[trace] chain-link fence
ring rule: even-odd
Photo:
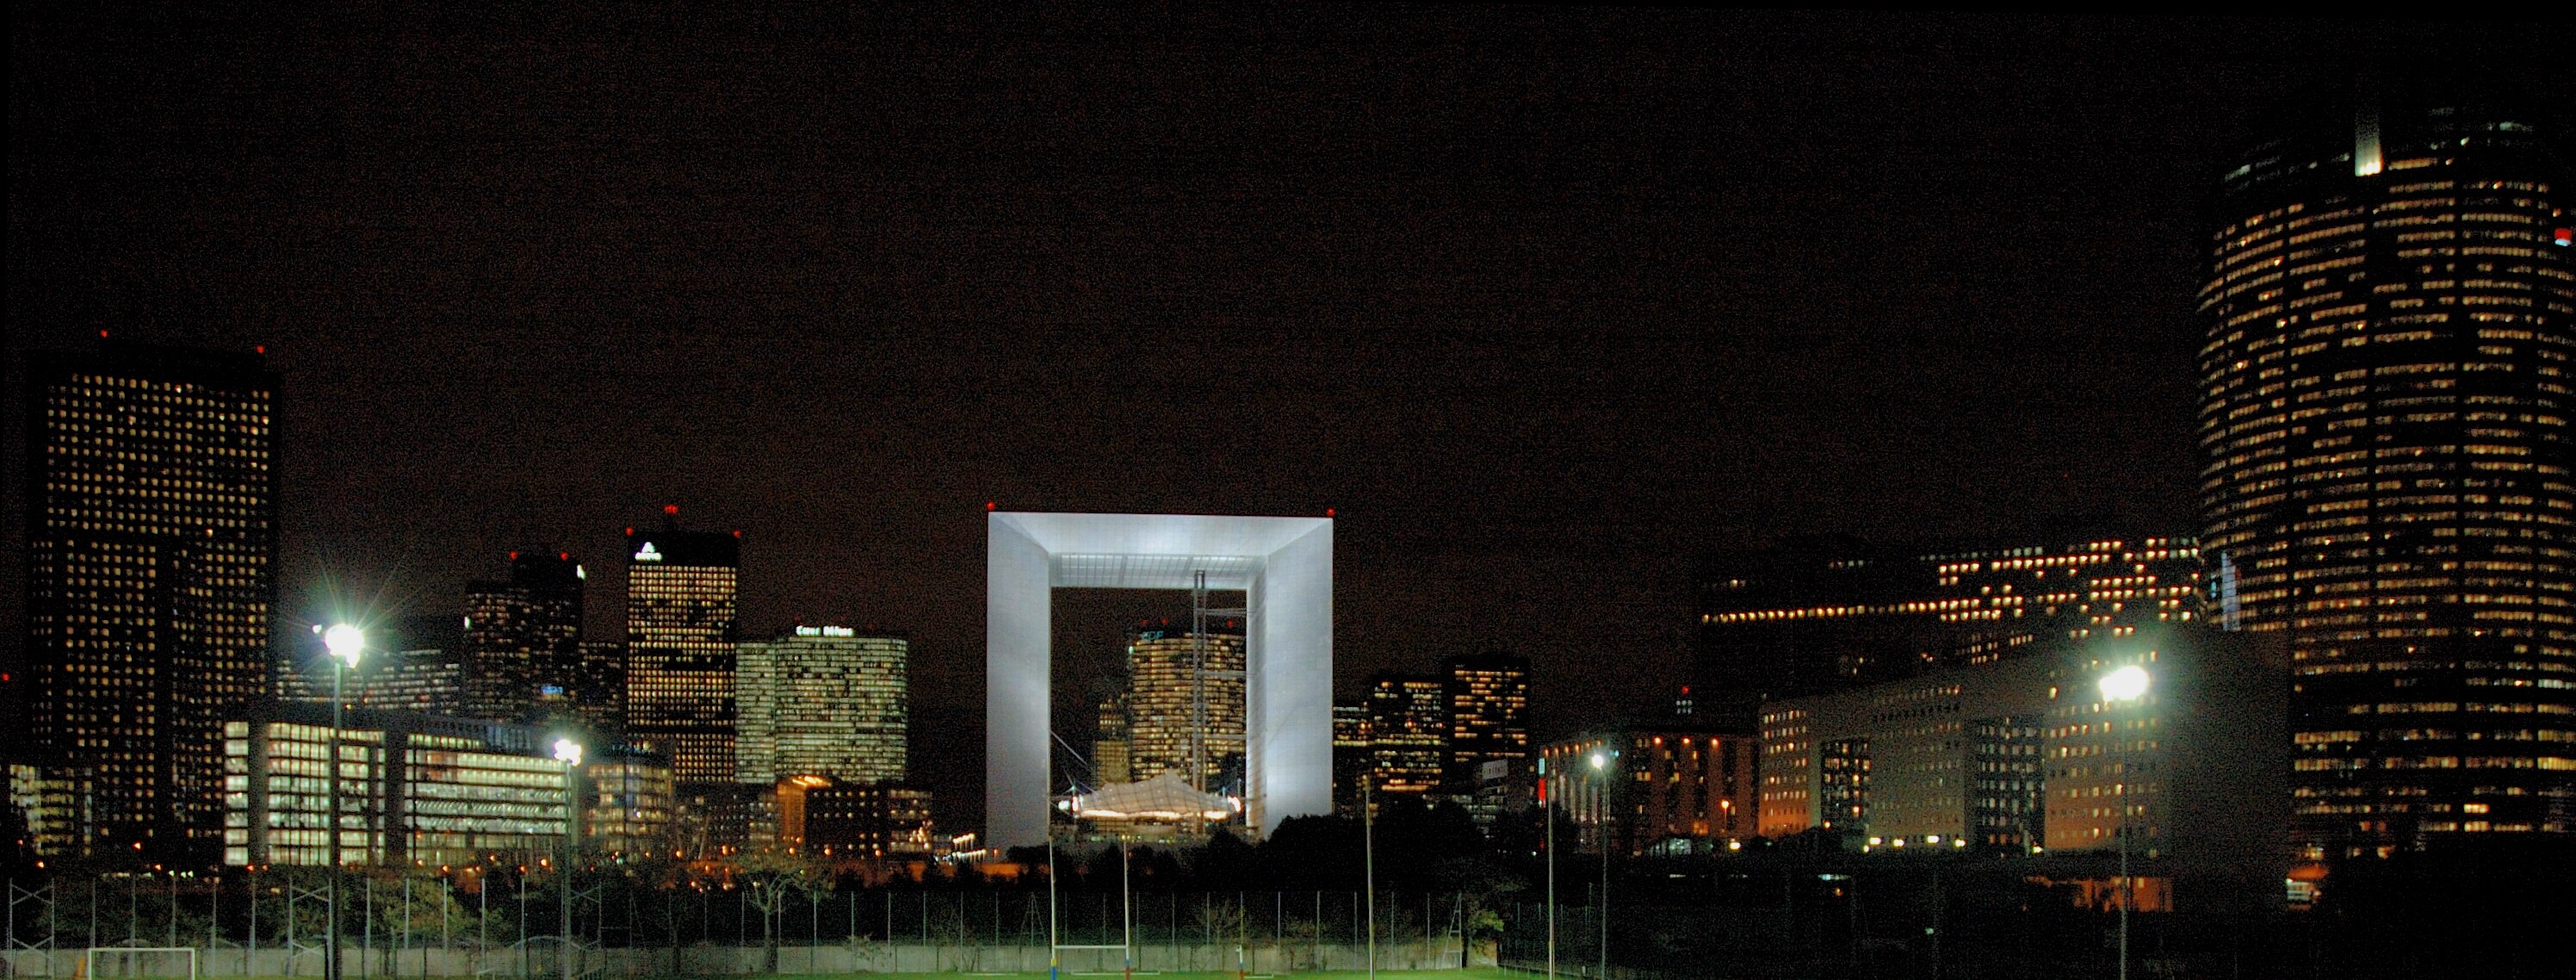
[[[705,972],[835,972],[912,966],[938,970],[1043,968],[1050,947],[1092,947],[1063,954],[1088,966],[1272,972],[1365,967],[1372,940],[1391,968],[1427,968],[1468,963],[1482,907],[1468,895],[1334,891],[1118,891],[1095,888],[842,888],[822,877],[689,875],[666,868],[599,867],[571,874],[490,866],[449,872],[351,871],[338,876],[338,937],[347,976],[559,975],[562,955],[573,955],[580,972],[636,975]],[[63,875],[10,882],[5,937],[11,975],[71,976],[83,950],[100,947],[193,947],[203,975],[318,976],[332,915],[331,877],[319,868],[196,874]]]

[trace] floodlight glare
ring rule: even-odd
[[[580,743],[568,738],[559,738],[553,742],[553,757],[569,766],[578,766],[582,759],[584,748]]]
[[[363,648],[364,638],[363,633],[358,627],[345,623],[330,626],[322,635],[329,656],[342,661],[353,669],[357,665]]]
[[[2128,665],[2119,668],[2101,678],[2098,686],[2105,701],[2130,701],[2139,699],[2149,690],[2151,679],[2149,673],[2139,665]]]

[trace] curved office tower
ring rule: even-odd
[[[2222,179],[2201,302],[2204,545],[2235,595],[2224,620],[2247,630],[2285,632],[2292,659],[2294,835],[2307,857],[2383,856],[2449,835],[2576,832],[2576,584],[2576,487],[2571,487],[2571,416],[2576,416],[2576,294],[2565,156],[2538,119],[2480,101],[2387,91],[2317,107],[2278,126]]]

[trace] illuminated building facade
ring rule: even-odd
[[[1527,720],[1529,694],[1527,659],[1501,652],[1451,658],[1445,665],[1449,720],[1449,779],[1452,796],[1472,797],[1485,763],[1496,761],[1524,762],[1531,757]]]
[[[2283,778],[2288,754],[2285,659],[2269,638],[2180,622],[2056,643],[2023,656],[1938,668],[1908,679],[1766,704],[1762,715],[1758,831],[1775,838],[1823,827],[1843,832],[1845,842],[1864,850],[1938,848],[2005,854],[2104,852],[2116,849],[2126,819],[2135,858],[2186,870],[2277,884],[2287,823]],[[2153,680],[2144,698],[2129,703],[2105,700],[2100,678],[2124,665],[2140,665]]]
[[[1203,640],[1204,664],[1199,662],[1203,644],[1187,630],[1163,626],[1141,626],[1131,633],[1126,650],[1128,684],[1125,702],[1130,746],[1128,782],[1142,782],[1168,770],[1189,779],[1192,758],[1200,760],[1197,788],[1234,793],[1242,775],[1245,746],[1245,637],[1239,625],[1211,625]]]
[[[1445,677],[1379,673],[1370,680],[1368,694],[1368,724],[1371,759],[1370,790],[1378,796],[1426,798],[1440,791],[1449,766],[1451,721],[1448,683]]]
[[[267,694],[276,544],[274,452],[277,379],[260,356],[102,341],[94,353],[35,353],[25,375],[28,514],[26,569],[28,710],[18,734],[47,783],[80,787],[78,812],[48,824],[61,832],[36,843],[44,853],[67,856],[134,849],[172,858],[211,857],[221,820],[221,725],[225,712]]]
[[[2534,116],[2423,92],[2372,94],[2286,120],[2221,180],[2200,303],[2206,343],[2201,352],[2204,545],[2232,571],[2243,630],[2284,634],[2295,667],[2293,792],[2301,848],[2309,857],[2383,856],[2445,834],[2576,832],[2576,482],[2568,417],[2576,411],[2576,290],[2563,147],[2549,145]]]
[[[1369,708],[1367,704],[1332,706],[1332,752],[1334,813],[1345,816],[1359,815],[1363,788],[1374,768],[1374,753],[1370,738]]]
[[[473,582],[466,589],[463,623],[465,716],[506,721],[529,721],[551,712],[569,713],[582,661],[580,652],[586,572],[568,553],[511,552],[508,580]]]
[[[790,777],[817,776],[857,782],[898,782],[908,778],[908,640],[902,636],[831,625],[799,625],[783,631],[768,642],[739,644],[737,656],[737,779],[745,784],[775,784]]]
[[[1054,805],[1056,738],[1051,730],[1052,593],[1062,587],[1193,591],[1193,619],[1215,611],[1203,602],[1208,593],[1241,592],[1246,649],[1241,801],[1244,821],[1253,833],[1266,834],[1290,816],[1326,813],[1331,807],[1332,520],[1325,518],[989,511],[987,515],[985,833],[980,843],[995,851],[1044,843]]]
[[[1749,735],[1654,727],[1638,727],[1581,736],[1541,748],[1547,767],[1545,796],[1576,825],[1578,849],[1597,850],[1606,841],[1615,853],[1629,855],[1677,855],[1710,853],[1725,843],[1755,835],[1757,740]]]
[[[738,534],[629,530],[627,535],[628,567],[626,691],[626,735],[630,741],[671,756],[675,778],[685,786],[736,783],[735,722],[736,629],[739,546]]]
[[[1121,693],[1103,697],[1098,707],[1097,726],[1092,761],[1094,782],[1100,785],[1130,782],[1133,778],[1131,753],[1132,741],[1128,726],[1125,694]]]
[[[2014,655],[2041,641],[2121,633],[2145,624],[2189,621],[2200,615],[2200,550],[2191,537],[2102,537],[2071,544],[1985,547],[1932,552],[1873,549],[1851,539],[1818,539],[1720,561],[1704,574],[1697,637],[1697,679],[1688,687],[1692,716],[1713,725],[1750,731],[1765,700],[1814,695],[1898,679],[1941,666],[1995,661]]]
[[[891,857],[931,857],[937,844],[932,819],[932,794],[928,790],[899,785],[838,782],[804,791],[802,834],[803,846],[828,856]]]
[[[552,733],[542,728],[360,708],[346,713],[340,735],[343,859],[353,864],[470,864],[497,853],[528,863],[554,854],[566,835],[566,766],[551,757]],[[227,865],[326,865],[330,710],[318,704],[270,703],[245,709],[224,724],[220,747],[224,766],[223,859]],[[659,757],[593,748],[582,765],[583,834],[594,845],[616,850],[659,846],[670,822],[671,781],[668,766]]]

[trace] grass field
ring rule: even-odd
[[[874,973],[852,974],[775,974],[773,980],[848,980],[853,977],[882,978],[886,980],[975,980],[979,978],[1044,976],[1044,970],[1033,973]],[[1379,976],[1417,976],[1427,980],[1453,978],[1457,980],[1525,980],[1527,974],[1499,968],[1480,968],[1413,971],[1379,970]],[[1135,976],[1157,980],[1236,980],[1237,974],[1230,972],[1178,972],[1156,973],[1137,971]],[[1367,971],[1322,971],[1291,974],[1294,980],[1369,980]],[[1103,973],[1066,971],[1062,977],[1120,977],[1117,971]],[[1250,974],[1256,978],[1271,978],[1269,974]]]

